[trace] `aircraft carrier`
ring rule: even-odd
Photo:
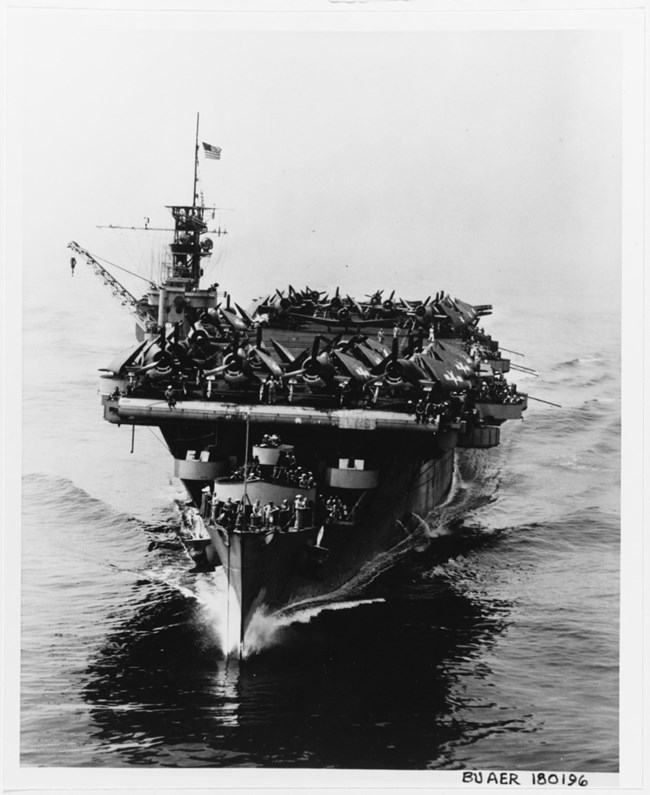
[[[331,596],[415,532],[426,538],[426,518],[446,499],[453,484],[455,449],[498,446],[503,422],[523,417],[528,397],[505,379],[512,365],[480,323],[492,306],[470,304],[439,290],[419,299],[404,298],[385,288],[357,298],[338,288],[327,292],[306,287],[282,286],[245,308],[217,285],[202,286],[203,267],[224,229],[209,229],[215,211],[199,201],[196,166],[200,150],[197,129],[193,203],[168,207],[173,220],[164,277],[137,299],[89,251],[71,241],[73,268],[79,255],[91,266],[136,318],[136,338],[131,349],[121,352],[101,370],[111,385],[101,394],[105,420],[116,425],[158,427],[172,455],[174,474],[184,484],[188,497],[179,531],[194,570],[208,570],[222,565],[227,577],[241,653],[248,624],[257,610],[270,611]]]

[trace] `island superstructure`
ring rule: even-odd
[[[234,604],[240,648],[255,610],[272,610],[312,600],[336,598],[336,592],[414,533],[422,533],[452,487],[456,448],[490,448],[499,444],[501,426],[507,419],[521,419],[528,397],[505,380],[511,364],[480,324],[492,306],[468,304],[439,290],[419,299],[405,299],[385,289],[357,298],[338,288],[328,291],[283,285],[244,309],[227,290],[201,285],[203,266],[214,250],[213,238],[225,230],[208,228],[212,212],[198,199],[196,168],[192,204],[169,206],[173,227],[164,277],[138,300],[89,252],[73,241],[68,246],[98,273],[136,317],[136,343],[102,369],[111,383],[102,396],[105,420],[118,425],[158,427],[174,460],[174,473],[187,489],[188,503],[179,531],[196,570],[224,567]]]

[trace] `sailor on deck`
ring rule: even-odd
[[[271,501],[266,504],[264,508],[265,524],[270,527],[274,526],[277,514],[277,510],[273,501]]]
[[[268,405],[274,405],[276,401],[277,381],[272,375],[267,382],[268,394]]]
[[[236,506],[229,496],[224,504],[221,515],[219,517],[219,521],[229,529],[234,523],[233,521],[235,516]]]
[[[260,527],[263,525],[264,517],[263,510],[259,499],[255,501],[252,507],[251,514],[251,524],[255,527]]]
[[[170,384],[165,391],[164,395],[167,401],[169,408],[173,409],[177,401],[175,400],[173,387]]]
[[[216,520],[217,512],[219,504],[219,501],[216,489],[215,489],[212,495],[211,514],[211,519],[213,522]]]

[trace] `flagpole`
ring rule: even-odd
[[[196,137],[195,148],[195,161],[194,172],[193,195],[193,206],[196,206],[197,192],[198,159],[199,147],[198,143],[199,123],[199,114],[197,111]]]

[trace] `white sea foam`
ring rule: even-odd
[[[370,598],[354,600],[331,602],[325,602],[302,608],[287,608],[273,612],[261,608],[254,613],[249,623],[244,640],[243,649],[243,658],[249,657],[280,642],[282,629],[297,623],[307,624],[325,611],[335,611],[353,609],[362,605],[385,602],[384,598]]]

